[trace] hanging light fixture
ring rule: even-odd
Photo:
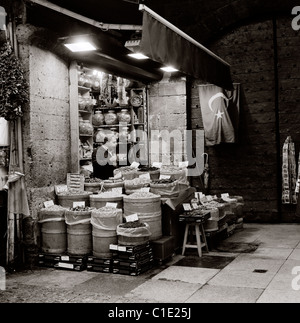
[[[96,47],[92,44],[89,42],[76,42],[74,43],[70,43],[64,44],[67,48],[73,52],[78,52],[91,51],[96,50]]]
[[[134,39],[136,40],[132,40],[126,41],[125,46],[128,49],[133,53],[128,54],[128,56],[129,56],[136,59],[140,60],[149,59],[149,57],[148,57],[139,51],[140,43],[140,39]]]
[[[63,42],[63,45],[73,52],[84,52],[93,51],[97,50],[97,46],[96,46],[92,36],[90,35],[78,35],[76,36],[72,36],[60,38]]]
[[[178,72],[179,70],[171,66],[165,66],[167,67],[163,67],[160,69],[166,72],[172,72],[170,73],[174,72]]]

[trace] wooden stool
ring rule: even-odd
[[[209,250],[206,239],[203,223],[191,222],[193,223],[186,223],[182,252],[182,255],[184,255],[186,247],[187,248],[197,248],[199,257],[202,257],[202,247],[206,246],[206,251],[209,252]],[[198,244],[187,244],[187,241],[189,233],[192,235],[193,233],[194,232],[189,229],[193,229],[191,228],[195,227],[196,243]],[[203,239],[203,243],[201,240],[201,235]]]

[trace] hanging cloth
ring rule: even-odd
[[[236,143],[237,141],[238,128],[239,124],[240,102],[240,84],[235,83],[233,91],[228,91],[212,84],[199,86],[199,99],[205,134],[205,146],[213,146],[222,143]]]
[[[298,195],[300,190],[300,155],[299,153],[298,162],[298,174],[297,178],[295,192],[298,199]]]
[[[289,137],[288,135],[283,146],[283,150],[282,179],[282,204],[297,204],[296,187],[296,168],[295,151],[295,147],[290,135]]]

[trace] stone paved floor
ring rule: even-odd
[[[197,257],[192,251],[185,256],[176,255],[168,262],[136,277],[115,274],[99,273],[85,271],[77,272],[47,268],[38,268],[6,275],[5,291],[0,277],[0,303],[167,303],[292,303],[300,303],[300,266],[300,236],[300,224],[245,224],[244,229],[236,232],[225,241],[229,243],[256,243],[259,247],[254,251],[248,253],[212,251],[208,254],[204,252],[202,258]]]

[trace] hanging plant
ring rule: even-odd
[[[14,120],[23,115],[24,104],[29,101],[28,87],[29,88],[27,81],[24,77],[23,72],[20,61],[18,59],[15,55],[11,46],[9,42],[5,42],[0,49],[0,117],[2,117],[9,121]]]

